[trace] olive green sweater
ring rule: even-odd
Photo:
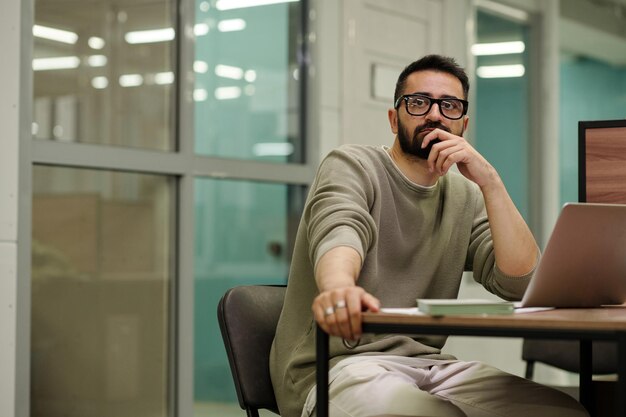
[[[382,147],[346,145],[330,153],[321,164],[311,188],[297,234],[284,305],[278,325],[270,359],[271,377],[282,417],[299,417],[307,395],[315,383],[315,324],[311,309],[312,303],[318,292],[314,276],[315,265],[324,253],[337,246],[351,246],[360,253],[363,264],[357,284],[379,299],[383,307],[415,307],[417,298],[457,298],[463,270],[472,271],[474,278],[488,290],[506,299],[520,299],[532,274],[522,277],[509,277],[500,272],[495,265],[493,246],[482,195],[477,185],[458,174],[451,172],[440,178],[435,186],[427,188],[414,184],[403,175]],[[447,359],[452,357],[441,353],[446,337],[413,335],[363,335],[360,344],[352,350],[347,349],[339,338],[331,337],[330,348],[331,366],[349,354],[384,354]]]

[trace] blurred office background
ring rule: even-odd
[[[391,104],[396,77],[405,65],[427,52],[455,56],[471,75],[469,140],[494,164],[542,245],[563,203],[577,200],[577,121],[626,118],[626,0],[98,0],[36,0],[3,6],[0,29],[4,62],[0,69],[0,145],[0,291],[3,374],[0,378],[0,415],[36,417],[241,416],[216,319],[216,303],[227,288],[240,284],[286,284],[292,245],[307,190],[319,162],[329,150],[344,143],[392,144],[386,113]],[[482,360],[522,376],[521,340],[458,338],[451,338],[447,349],[462,358]],[[538,381],[559,385],[576,385],[576,376],[546,367],[536,370]],[[468,276],[461,287],[463,296],[486,296]]]

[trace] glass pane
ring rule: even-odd
[[[195,220],[196,224],[195,263],[195,299],[194,384],[197,416],[226,415],[231,410],[236,415],[242,414],[237,403],[235,390],[216,316],[218,301],[229,287],[247,284],[286,284],[293,239],[300,216],[304,190],[300,187],[256,182],[204,179],[197,179],[196,184]]]
[[[623,119],[626,115],[626,67],[613,65],[597,60],[569,54],[561,54],[560,61],[560,172],[560,180],[561,204],[578,201],[578,121]]]
[[[301,2],[287,0],[270,5],[230,9],[235,2],[222,0],[215,3],[204,0],[196,0],[196,53],[194,66],[196,81],[194,94],[195,110],[196,152],[201,154],[220,157],[279,162],[302,162],[302,145],[298,119],[299,111],[299,95],[297,53]]]
[[[144,417],[167,416],[169,404],[170,348],[171,292],[174,249],[172,243],[174,182],[169,177],[64,168],[36,166],[33,173],[32,260],[32,296],[31,417],[54,417]]]
[[[529,169],[528,149],[529,145],[529,113],[528,40],[529,29],[527,25],[479,11],[477,15],[477,44],[497,44],[501,49],[507,42],[511,50],[506,53],[476,56],[477,75],[476,80],[476,98],[470,98],[476,116],[475,129],[477,150],[497,169],[518,209],[528,222],[529,198],[528,191]]]
[[[120,2],[113,0],[91,1],[71,0],[67,1],[35,0],[35,15],[33,63],[34,74],[33,138],[163,150],[173,150],[174,78],[175,31],[172,12],[174,0],[157,0],[149,2]]]

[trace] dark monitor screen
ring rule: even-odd
[[[599,121],[579,121],[579,201],[594,203],[617,203],[626,204],[626,119],[621,120]]]

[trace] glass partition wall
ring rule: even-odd
[[[32,274],[31,399],[31,416],[166,416],[168,408],[168,381],[172,374],[169,341],[172,330],[169,322],[172,272],[172,219],[173,179],[163,176],[44,166],[35,166],[33,174]]]
[[[170,0],[105,0],[100,2],[36,0],[33,31],[32,202],[31,415],[40,417],[220,415],[241,415],[216,319],[216,304],[227,288],[237,285],[286,283],[292,244],[312,170],[305,151],[306,51],[307,1],[258,1],[210,0],[193,2]],[[192,28],[184,37],[180,28]]]
[[[195,152],[202,155],[233,160],[270,163],[278,173],[284,164],[304,163],[303,117],[303,87],[301,83],[298,39],[302,30],[301,15],[304,5],[300,2],[269,2],[275,4],[253,7],[237,7],[241,2],[216,1],[197,1],[194,25],[196,40],[193,68],[195,73],[194,98]],[[236,396],[215,313],[220,296],[231,286],[247,284],[285,284],[288,272],[291,242],[299,219],[304,194],[302,186],[246,179],[228,180],[199,177],[195,182],[195,237],[194,354],[194,392],[196,416],[241,414],[236,404]]]
[[[33,136],[41,139],[170,151],[175,147],[173,131],[174,126],[175,46],[175,3],[168,0],[147,1],[131,0],[109,0],[96,2],[37,0],[35,6],[33,65],[34,75]]]
[[[33,165],[32,232],[31,415],[44,417],[67,416],[167,416],[173,408],[173,394],[170,387],[175,365],[172,347],[175,277],[175,214],[176,180],[173,176],[114,170],[104,162],[98,167],[98,148],[86,153],[85,167],[65,165],[63,160]],[[79,145],[97,145],[103,148],[131,148],[172,151],[176,145],[175,58],[173,2],[167,1],[105,1],[99,2],[36,0],[35,5],[33,63],[34,86],[32,135],[37,140],[67,145],[63,151],[72,154]]]
[[[477,149],[493,164],[501,176],[517,208],[528,222],[529,216],[529,147],[529,108],[529,24],[505,18],[479,9],[477,13],[477,43],[472,50],[476,58],[476,114],[475,129]]]

